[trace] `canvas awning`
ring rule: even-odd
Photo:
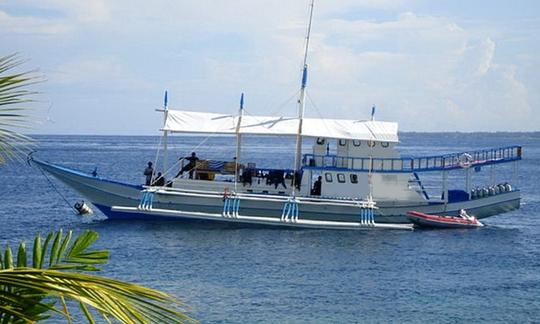
[[[375,141],[398,142],[398,124],[393,122],[367,121],[336,119],[327,119],[303,118],[302,137],[320,137],[340,139],[371,140]],[[169,110],[163,130],[182,133],[230,134],[236,134],[237,130],[238,116],[234,115],[174,110]],[[298,131],[298,117],[276,117],[243,115],[239,130],[239,134],[270,135],[296,135]]]

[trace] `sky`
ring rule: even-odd
[[[36,117],[32,133],[52,134],[157,135],[163,116],[154,110],[162,108],[164,90],[169,92],[169,108],[222,113],[237,113],[241,92],[246,96],[246,114],[296,116],[302,66],[304,41],[309,10],[309,0],[151,1],[125,0],[105,1],[30,0],[0,1],[0,55],[17,53],[26,60],[23,69],[36,70],[45,81],[35,86],[38,93],[32,114]],[[398,122],[401,131],[540,131],[540,1],[514,0],[439,1],[417,0],[318,0],[315,4],[312,33],[308,59],[309,73],[306,117],[368,119],[374,104],[377,120]]]

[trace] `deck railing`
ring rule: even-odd
[[[369,171],[370,169],[374,172],[419,172],[440,171],[458,169],[472,167],[478,167],[521,160],[522,156],[522,146],[510,146],[505,147],[432,156],[418,157],[386,158],[354,157],[345,157],[334,155],[324,155],[304,154],[304,167],[311,168],[327,168],[348,169],[358,171]]]

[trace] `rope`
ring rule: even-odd
[[[289,97],[275,108],[274,110],[270,112],[269,116],[279,115],[278,114],[288,103],[296,97],[297,97],[300,91],[299,90],[295,90],[295,92]],[[248,110],[244,108],[244,114],[253,117],[258,121],[261,121],[256,119],[257,116],[250,114]],[[270,104],[265,107],[265,110],[269,110],[272,105]]]
[[[211,133],[209,133],[207,137],[202,140],[199,144],[187,151],[189,151],[194,152],[210,139],[214,135],[217,133],[215,132]],[[177,165],[185,159],[185,157],[183,157],[175,162],[173,165],[163,172],[162,177],[165,177],[165,175],[169,174],[170,171],[177,167]],[[175,176],[173,179],[176,178]]]
[[[78,213],[77,209],[74,208],[71,204],[65,197],[57,188],[52,181],[46,174],[41,167],[38,166],[38,168],[43,175],[51,186],[59,195],[66,203],[69,207],[71,209]]]
[[[326,121],[325,117],[323,116],[322,115],[318,107],[310,95],[308,91],[306,91],[306,95],[309,101],[312,105],[319,118],[322,120],[323,124],[327,131],[331,131],[330,130]]]
[[[155,169],[157,169],[157,164],[159,160],[159,154],[161,147],[163,136],[160,136],[159,138],[159,142],[157,148],[155,157],[154,162]],[[156,174],[155,170],[154,170],[151,176],[151,179],[150,184],[152,185],[156,179],[157,180],[163,177],[163,173],[162,176],[158,178],[154,178],[154,177]]]

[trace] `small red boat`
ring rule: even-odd
[[[414,211],[407,212],[407,217],[415,224],[422,227],[443,228],[462,228],[483,227],[484,225],[473,216],[467,215],[465,211],[460,211],[460,216],[446,216],[432,215]]]

